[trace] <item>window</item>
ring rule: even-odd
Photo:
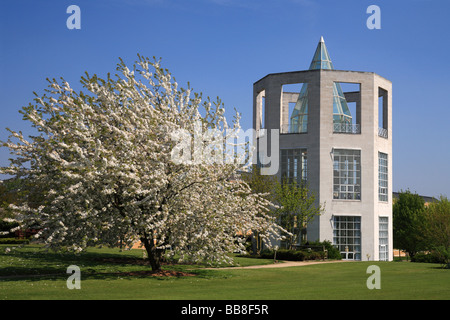
[[[388,217],[379,217],[379,260],[382,261],[388,261],[389,256],[388,243]]]
[[[308,83],[304,83],[302,87],[297,101],[290,115],[290,120],[289,133],[307,133],[308,115]]]
[[[356,83],[334,82],[333,85],[333,133],[357,134],[361,133],[361,83]]]
[[[378,152],[379,158],[379,166],[378,175],[379,185],[378,187],[379,201],[388,201],[388,155],[384,153]]]
[[[288,84],[283,84],[282,89],[282,116],[281,133],[307,133],[308,129],[308,83],[292,83]]]
[[[258,113],[256,119],[260,118],[259,119],[259,125],[260,129],[265,128],[266,128],[265,117],[266,110],[265,101],[265,90],[263,90],[257,94],[256,101],[257,106],[256,109]]]
[[[387,104],[388,92],[385,90],[379,87],[378,93],[379,91],[378,106],[378,134],[379,136],[387,139],[388,137],[388,114],[387,110],[388,108]]]
[[[295,181],[298,184],[300,184],[307,181],[307,149],[281,149],[281,174],[282,180],[286,180],[289,184]]]
[[[361,217],[357,216],[333,216],[333,243],[338,249],[341,253],[342,258],[345,260],[361,260]]]
[[[354,150],[334,149],[333,176],[333,199],[357,200],[361,200],[361,161],[360,150]]]

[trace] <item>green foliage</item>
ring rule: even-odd
[[[263,175],[262,176],[261,171],[258,166],[254,165],[251,172],[242,175],[242,179],[248,184],[254,193],[258,193],[264,195],[265,198],[271,201],[275,200],[274,199],[274,195],[273,193],[275,189],[278,182],[275,176]]]
[[[14,236],[14,233],[11,233],[10,230],[18,226],[18,223],[14,222],[8,222],[0,219],[0,233],[4,232],[8,232],[9,233],[2,235],[1,233],[0,235],[0,239],[3,238],[9,238]]]
[[[0,238],[0,244],[25,244],[29,243],[29,240],[27,239],[9,238]]]
[[[342,257],[337,247],[333,246],[331,242],[327,240],[320,242],[321,241],[311,242],[308,243],[312,246],[323,246],[327,251],[327,255],[328,259],[333,259],[340,260]]]
[[[295,244],[301,242],[300,235],[301,229],[306,227],[315,217],[320,215],[324,211],[324,207],[320,204],[316,204],[316,195],[305,185],[295,183],[288,183],[284,181],[276,184],[275,191],[275,202],[280,206],[275,211],[282,227],[292,233],[292,235],[288,237],[288,246],[290,247]]]
[[[423,231],[422,233],[426,244],[427,249],[433,251],[440,256],[442,263],[449,264],[450,246],[450,201],[445,197],[441,196],[439,200],[429,204],[425,211],[425,219]]]
[[[288,240],[288,247],[292,247],[292,245],[301,242],[300,235],[301,230],[306,227],[313,219],[324,211],[324,205],[317,203],[316,195],[304,184],[281,182],[274,176],[262,175],[258,167],[254,166],[251,173],[243,176],[244,181],[248,183],[254,193],[262,194],[265,198],[273,202],[276,206],[271,212],[277,217],[279,225],[290,233],[285,236]]]
[[[23,183],[22,179],[8,179],[0,181],[0,219],[7,218],[11,218],[13,215],[10,209],[8,208],[10,204],[16,204],[19,196],[20,188]]]
[[[261,258],[269,259],[272,258],[276,258],[276,260],[297,261],[320,260],[325,259],[325,251],[318,251],[298,250],[280,249],[276,251],[276,256],[274,250],[264,250],[261,254]]]
[[[423,198],[417,194],[413,194],[409,191],[401,192],[398,199],[393,206],[393,235],[394,247],[400,249],[405,250],[412,258],[418,252],[424,249],[424,243],[422,233],[425,216],[425,206]]]
[[[270,259],[276,258],[277,260],[298,261],[321,260],[326,258],[334,260],[340,260],[341,256],[337,248],[334,247],[329,241],[325,241],[321,242],[317,241],[318,242],[313,242],[306,246],[300,247],[302,248],[298,250],[286,249],[280,249],[276,251],[276,256],[274,250],[263,250],[260,255],[261,258]],[[325,253],[324,248],[326,251]]]
[[[447,267],[448,267],[449,256],[450,252],[449,252],[444,248],[442,247],[437,250],[433,250],[433,251],[427,253],[421,252],[422,253],[417,253],[411,261],[413,262],[428,263],[436,263],[441,264]]]

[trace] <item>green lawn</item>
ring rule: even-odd
[[[0,299],[141,299],[178,300],[183,299],[196,300],[203,299],[212,300],[249,299],[253,300],[278,299],[286,300],[327,299],[450,299],[450,270],[441,269],[439,265],[404,262],[343,262],[294,267],[262,269],[209,270],[191,265],[165,267],[166,269],[195,272],[196,276],[178,277],[155,277],[123,274],[125,272],[135,272],[148,270],[148,266],[142,264],[142,250],[133,250],[121,252],[111,249],[91,249],[86,253],[79,255],[44,252],[35,246],[28,246],[5,253],[6,245],[1,245],[0,250]],[[66,285],[67,276],[66,269],[71,264],[79,266],[81,271],[81,289],[69,290]],[[368,290],[366,280],[370,276],[366,271],[369,265],[378,265],[381,271],[381,289]],[[272,263],[268,260],[237,258],[239,265],[263,264]]]

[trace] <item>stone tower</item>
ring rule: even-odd
[[[343,259],[354,260],[392,260],[392,82],[372,72],[335,70],[322,37],[314,54],[309,70],[268,74],[253,85],[253,128],[258,132],[267,129],[265,134],[270,136],[274,129],[279,131],[279,150],[268,148],[271,154],[278,151],[279,161],[277,176],[289,182],[305,183],[316,195],[319,203],[325,204],[325,212],[307,226],[307,240],[329,240],[340,249]],[[291,90],[292,84],[297,84],[299,90]],[[261,157],[268,156],[258,150]]]

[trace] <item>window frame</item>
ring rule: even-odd
[[[361,181],[361,150],[357,149],[333,149],[333,200],[340,200],[361,201],[362,186]]]

